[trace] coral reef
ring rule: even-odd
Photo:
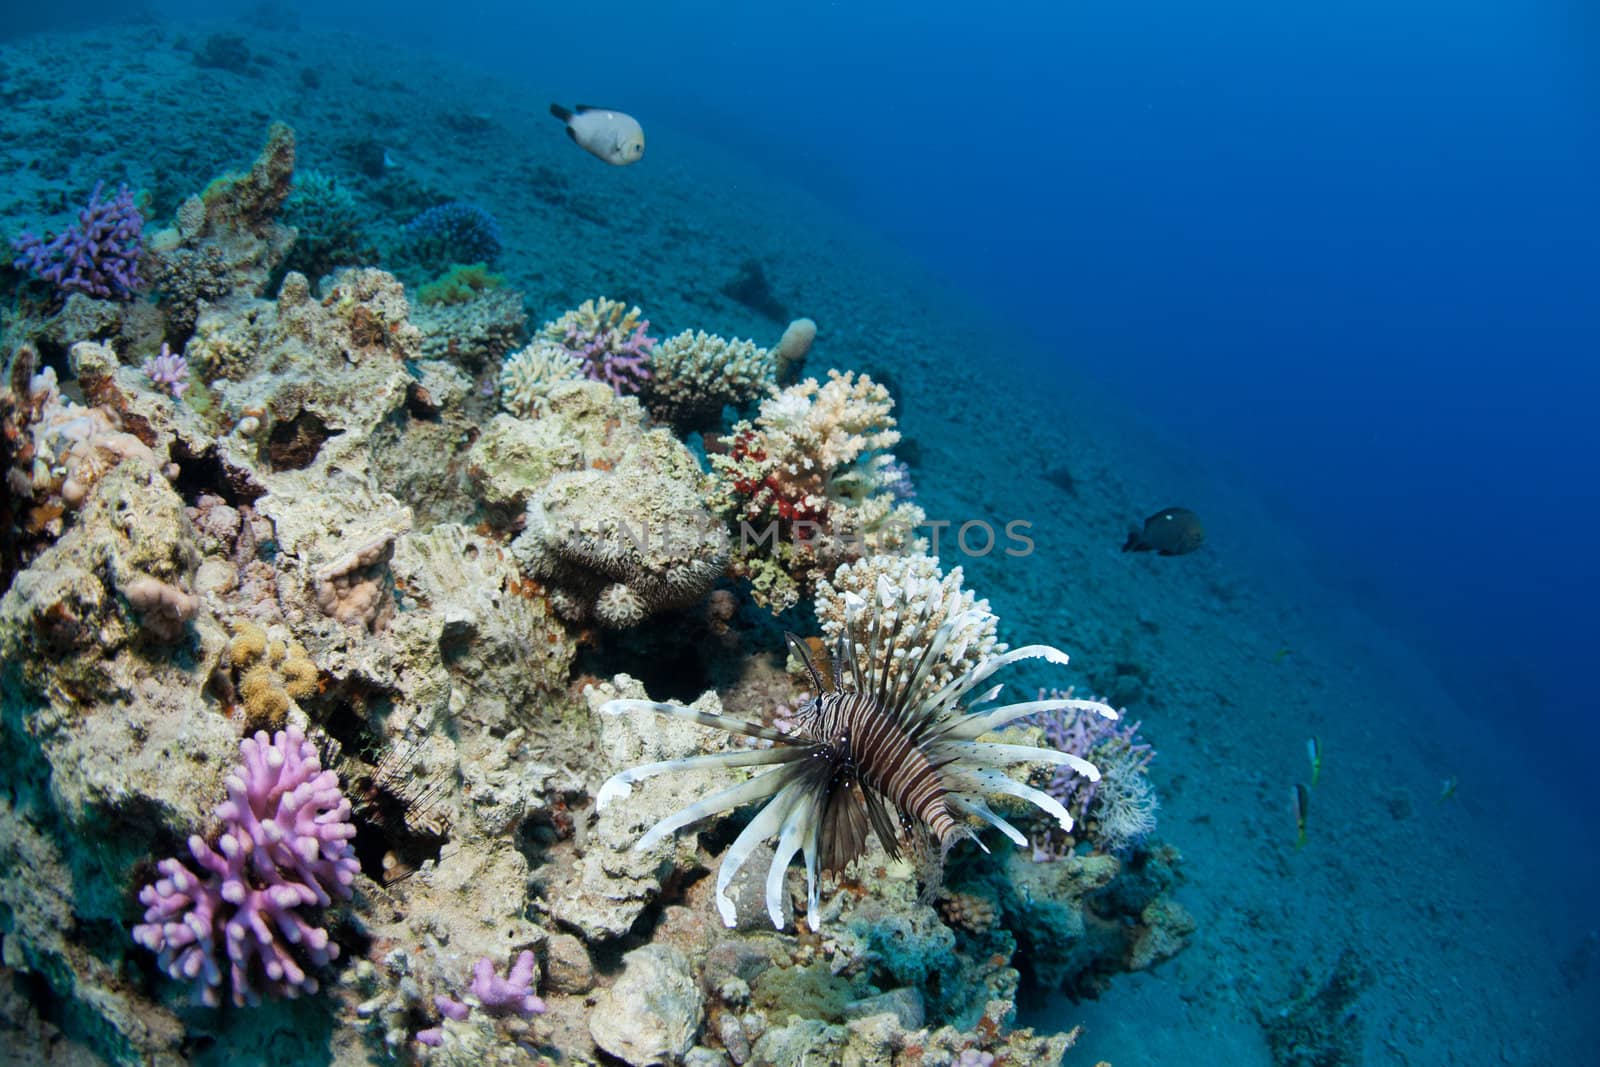
[[[712,455],[716,483],[713,501],[737,528],[732,571],[750,580],[756,600],[777,612],[793,605],[841,565],[869,553],[889,553],[920,546],[913,533],[925,516],[916,505],[899,501],[883,482],[898,436],[887,390],[865,376],[831,371],[825,384],[810,378],[762,402],[756,420],[741,422],[721,441],[727,452]]]
[[[649,321],[641,318],[640,308],[628,309],[625,304],[603,297],[587,301],[541,328],[542,337],[563,346],[580,362],[587,377],[608,384],[619,393],[637,393],[652,375],[651,354],[657,339],[648,336]]]
[[[733,744],[702,725],[750,712],[767,729],[798,737],[826,688],[775,654],[775,629],[734,578],[752,577],[764,605],[797,604],[815,588],[821,632],[802,659],[835,641],[860,603],[878,604],[885,658],[939,644],[923,683],[941,687],[1006,655],[988,606],[916,548],[887,390],[851,374],[774,390],[804,359],[816,326],[796,321],[773,350],[689,329],[657,346],[637,308],[597,299],[546,325],[527,347],[522,294],[487,271],[500,232],[484,212],[449,205],[393,226],[441,197],[428,176],[372,138],[330,142],[348,173],[295,172],[295,133],[275,124],[252,167],[214,181],[163,172],[148,202],[177,209],[142,247],[138,300],[22,283],[0,416],[0,467],[7,477],[0,598],[0,859],[5,968],[27,996],[0,999],[8,1031],[35,1051],[61,1031],[82,1055],[115,1064],[239,1058],[265,1033],[285,1061],[481,1063],[1001,1063],[1057,1060],[1073,1038],[1011,1028],[1023,981],[1079,992],[1180,949],[1186,936],[1165,852],[1146,839],[1124,852],[1039,864],[867,839],[862,854],[809,880],[724,818],[641,851],[638,832],[716,790],[752,788],[747,772],[781,750],[765,733]],[[277,79],[307,95],[318,81],[220,37],[188,46],[216,82]],[[610,701],[646,702],[646,687],[617,671],[638,656],[695,710],[665,718],[601,714]],[[727,520],[825,525],[823,547],[732,546]],[[994,802],[960,817],[1005,823],[1059,758],[1041,749]],[[625,766],[655,760],[683,767],[614,805],[602,783]],[[531,274],[508,256],[500,267],[530,292],[583,293],[611,279]],[[691,436],[760,401],[709,462]],[[614,225],[606,197],[561,193],[584,225]],[[458,108],[441,121],[472,137],[500,122]],[[1031,742],[1035,729],[973,744]]]

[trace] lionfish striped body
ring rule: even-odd
[[[904,589],[881,578],[870,609],[862,598],[846,595],[847,634],[839,640],[828,680],[793,634],[789,640],[809,671],[818,694],[798,714],[794,732],[648,700],[612,700],[600,709],[609,715],[648,710],[773,743],[770,749],[728,751],[643,765],[615,774],[596,796],[598,809],[629,793],[635,782],[665,773],[709,767],[766,767],[770,769],[692,804],[655,824],[634,846],[648,849],[679,829],[756,801],[766,802],[731,845],[717,875],[716,900],[724,922],[733,927],[737,916],[726,889],[759,844],[776,837],[775,854],[766,879],[766,907],[774,926],[781,929],[784,875],[795,854],[803,854],[807,878],[808,920],[813,930],[820,926],[818,872],[839,870],[866,851],[869,831],[891,856],[898,855],[900,837],[920,826],[945,849],[974,834],[974,824],[994,826],[1021,847],[1028,838],[988,806],[984,797],[1004,793],[1031,802],[1071,830],[1072,817],[1052,796],[1007,776],[1004,768],[1023,763],[1063,764],[1097,781],[1100,772],[1081,757],[1053,749],[978,741],[983,735],[1031,714],[1073,706],[1116,719],[1116,712],[1101,703],[1069,698],[1035,700],[974,712],[1000,695],[999,684],[975,697],[971,694],[1001,667],[1031,657],[1065,665],[1067,655],[1049,646],[1031,645],[987,657],[940,685],[934,677],[935,666],[960,657],[950,643],[972,613],[933,617],[938,599],[913,581]]]

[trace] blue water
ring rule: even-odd
[[[956,3],[515,3],[511,1],[405,2],[291,6],[303,23],[396,40],[500,76],[538,95],[628,109],[654,131],[686,130],[809,192],[865,234],[892,243],[1026,339],[1003,353],[949,353],[983,375],[986,360],[1095,382],[1207,479],[1255,497],[1305,545],[1303,563],[1421,656],[1485,735],[1494,761],[1549,793],[1482,800],[1500,807],[1555,805],[1595,826],[1591,766],[1600,736],[1593,677],[1600,579],[1600,111],[1600,17],[1580,2],[1481,0],[1293,5],[1280,2]],[[1545,856],[1537,877],[1593,885],[1595,856],[1569,853],[1532,810],[1527,847]],[[163,18],[225,17],[252,4],[152,2]],[[1207,514],[1213,542],[1249,544],[1244,517]],[[104,21],[113,13],[86,4],[18,25]],[[1200,496],[1202,485],[1174,479],[1148,510]],[[1408,733],[1420,724],[1390,715],[1372,730]]]
[[[1327,572],[1413,636],[1467,707],[1496,720],[1515,704],[1527,759],[1576,774],[1600,733],[1590,678],[1600,561],[1589,544],[1600,525],[1600,361],[1600,198],[1600,28],[1584,4],[1553,2],[1358,3],[1307,9],[1269,2],[1065,4],[1026,0],[984,10],[957,3],[520,5],[479,1],[455,5],[341,4],[303,18],[411,41],[574,98],[626,106],[722,143],[817,193],[1001,312],[1018,315],[1037,343],[1011,357],[1046,369],[1065,360],[1111,385],[1199,460],[1246,482],[1294,522]]]

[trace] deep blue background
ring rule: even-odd
[[[1476,712],[1527,725],[1532,754],[1579,753],[1600,741],[1591,676],[1600,590],[1600,418],[1600,213],[1600,20],[1580,0],[1365,0],[1328,6],[1271,0],[957,3],[569,3],[404,2],[330,4],[305,19],[399,38],[513,76],[554,97],[610,105],[726,143],[804,183],[1006,312],[1027,309],[1039,345],[1015,358],[1088,367],[1206,464],[1253,484],[1299,527],[1327,573],[1408,631]],[[218,3],[166,0],[165,11],[215,17]]]

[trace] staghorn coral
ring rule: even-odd
[[[558,383],[583,380],[583,364],[563,345],[540,338],[506,358],[500,370],[498,385],[502,407],[520,418],[536,418],[548,410],[550,389]]]
[[[627,309],[625,304],[603,297],[586,301],[579,307],[544,325],[541,332],[544,338],[562,345],[581,362],[586,377],[609,384],[617,393],[636,393],[651,376],[650,359],[656,340],[648,336],[649,321],[641,318],[640,308]]]
[[[747,340],[729,340],[703,332],[685,331],[661,343],[651,355],[651,376],[640,391],[641,399],[654,417],[683,433],[715,427],[725,406],[742,406],[773,391],[777,379],[773,354]]]
[[[306,909],[325,908],[336,898],[349,898],[358,866],[350,843],[356,832],[336,774],[322,768],[315,747],[293,727],[270,738],[264,731],[240,741],[241,764],[227,780],[228,799],[215,810],[225,829],[214,847],[196,834],[187,842],[198,871],[178,859],[165,859],[157,866],[161,877],[139,892],[145,920],[133,928],[133,940],[157,954],[159,965],[171,978],[196,982],[196,1000],[209,1005],[219,1005],[225,986],[236,1005],[259,1003],[262,996],[291,997],[318,991],[319,981],[308,970],[329,964],[340,952],[324,927],[314,925]]]
[[[99,299],[131,300],[140,285],[139,274],[144,220],[134,202],[132,191],[123,184],[114,200],[102,200],[103,182],[97,184],[87,204],[79,211],[76,225],[46,240],[26,230],[11,242],[18,255],[13,264],[15,269],[33,273],[63,293],[83,293]]]
[[[925,517],[917,505],[896,500],[889,450],[898,442],[888,391],[867,377],[830,371],[826,384],[810,378],[764,401],[754,422],[740,422],[722,442],[727,452],[711,456],[715,479],[712,504],[739,527],[731,572],[751,580],[756,601],[776,611],[787,609],[814,589],[819,579],[867,553],[888,553],[919,545],[913,534]]]

